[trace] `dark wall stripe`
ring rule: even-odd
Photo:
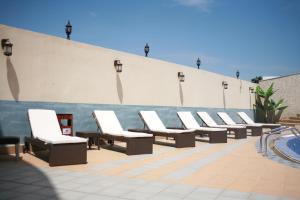
[[[111,110],[115,111],[124,129],[133,128],[143,128],[143,123],[137,113],[141,110],[156,110],[165,125],[175,127],[182,127],[176,113],[178,111],[191,111],[199,123],[202,124],[202,122],[196,114],[197,111],[207,111],[219,124],[223,123],[216,113],[225,110],[221,108],[181,107],[155,106],[127,105],[95,104],[67,103],[36,102],[24,102],[6,101],[0,100],[0,136],[20,136],[22,141],[25,136],[30,136],[30,127],[27,115],[27,110],[31,108],[46,109],[50,109],[54,110],[58,113],[68,113],[73,114],[74,122],[74,131],[96,131],[97,127],[92,115],[93,110]],[[253,110],[247,109],[226,109],[225,111],[237,122],[242,122],[235,112],[239,111],[244,111],[253,118]]]

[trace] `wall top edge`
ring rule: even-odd
[[[300,72],[296,72],[298,73],[288,74],[290,75],[285,75],[278,77],[272,78],[265,80],[260,81],[262,82],[266,82],[279,79],[284,78],[290,77],[293,76],[299,76],[300,74]]]
[[[72,40],[67,40],[63,38],[56,36],[50,35],[43,33],[33,31],[21,28],[14,27],[2,24],[0,24],[0,30],[9,29],[15,31],[23,32],[27,32],[29,34],[34,34],[40,37],[47,37],[55,40],[59,40],[65,42],[71,43],[75,45],[85,46],[86,47],[99,49],[112,52],[118,54],[120,54],[126,56],[130,56],[137,57],[140,59],[149,60],[151,61],[163,63],[170,64],[174,65],[178,67],[184,68],[187,70],[192,70],[196,72],[201,72],[222,76],[229,80],[235,80],[236,78],[213,72],[201,69],[197,69],[191,66],[190,66],[174,63],[167,61],[154,58],[146,57],[139,55],[127,52],[125,52],[95,45],[81,42]],[[244,80],[240,80],[242,81],[251,84],[255,85],[256,84],[249,82],[251,81]]]

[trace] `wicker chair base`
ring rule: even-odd
[[[38,155],[37,151],[40,151],[47,150],[46,161],[48,161],[50,167],[51,166],[71,165],[78,164],[86,164],[87,162],[87,144],[86,142],[80,143],[75,143],[53,144],[45,144],[43,141],[36,139],[25,137],[25,151],[28,152]]]
[[[196,133],[200,135],[207,134],[209,137],[209,143],[227,143],[227,133],[226,129],[225,131],[199,131],[199,129]]]
[[[117,141],[126,142],[126,152],[124,152],[128,155],[150,154],[154,153],[153,152],[153,146],[154,138],[152,137],[145,137],[129,138],[121,136],[114,136],[107,134],[100,134],[100,138],[101,138],[105,139],[109,141],[109,143],[114,144],[115,139]]]

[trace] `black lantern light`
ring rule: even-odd
[[[249,87],[249,91],[250,93],[254,93],[254,88],[253,87]]]
[[[147,42],[144,48],[145,56],[148,57],[148,54],[150,49],[148,44]]]
[[[196,64],[199,70],[201,63],[201,61],[199,57],[198,58]]]
[[[70,40],[70,36],[72,32],[72,24],[71,26],[70,21],[68,21],[67,25],[65,27],[65,31],[67,35],[67,39]]]
[[[120,60],[116,60],[115,59],[114,64],[116,71],[117,72],[119,73],[122,72],[122,62],[121,64]]]
[[[238,71],[237,69],[236,74],[237,80],[239,78],[240,74],[239,69]]]
[[[225,80],[224,82],[223,80],[222,85],[224,89],[228,89],[228,84]]]
[[[2,39],[1,42],[2,49],[4,50],[4,55],[9,56],[13,55],[12,54],[12,48],[13,44],[11,43],[10,43],[9,39]]]
[[[184,76],[183,72],[178,72],[178,78],[180,82],[184,82],[185,80],[185,74]]]

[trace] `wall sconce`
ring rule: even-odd
[[[70,21],[68,21],[67,25],[65,27],[65,31],[67,35],[67,39],[70,40],[70,36],[72,32],[72,24],[71,26]]]
[[[224,82],[223,80],[222,85],[224,89],[228,89],[228,84],[225,80]]]
[[[198,68],[199,69],[200,69],[201,61],[199,57],[196,62],[196,64]]]
[[[239,79],[240,73],[238,69],[236,72],[236,76],[238,80]]]
[[[118,73],[122,72],[122,62],[121,64],[120,60],[114,60],[114,65],[117,73],[118,71]]]
[[[12,48],[13,44],[11,43],[10,43],[9,39],[2,39],[1,42],[2,49],[4,50],[4,55],[9,56],[13,55],[12,54]]]
[[[146,57],[148,57],[148,55],[150,48],[147,42],[144,48],[145,56]]]
[[[183,72],[178,72],[178,78],[180,82],[184,82],[185,80],[185,74],[184,76]]]
[[[249,87],[249,91],[250,93],[254,93],[254,88],[253,87]]]

